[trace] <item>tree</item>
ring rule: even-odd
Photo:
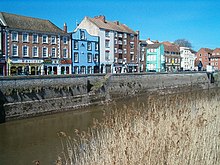
[[[179,46],[184,47],[192,48],[192,45],[188,40],[184,39],[176,39],[178,40],[174,41],[175,44]]]

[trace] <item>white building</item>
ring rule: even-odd
[[[180,47],[181,64],[181,68],[184,70],[192,70],[196,69],[194,68],[194,64],[196,57],[196,52],[191,49],[187,47]]]
[[[119,21],[112,22],[105,19],[105,16],[98,16],[93,18],[85,17],[76,29],[86,29],[89,34],[95,36],[99,36],[100,54],[100,69],[101,73],[117,73],[130,72],[134,72],[138,71],[138,51],[137,49],[139,33],[132,30],[125,25],[120,23]]]

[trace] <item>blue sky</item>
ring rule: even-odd
[[[105,15],[107,20],[113,21],[118,20],[131,28],[131,29],[140,31],[140,38],[143,39],[151,38],[152,40],[167,41],[174,41],[177,39],[183,38],[189,40],[192,44],[194,49],[197,50],[202,47],[215,48],[220,46],[220,0],[107,0],[109,1],[101,0],[26,0],[0,0],[0,11],[45,19],[48,19],[61,28],[63,27],[63,23],[66,22],[68,26],[68,32],[73,31],[76,25],[76,22],[80,22],[85,16],[93,17],[97,15]]]

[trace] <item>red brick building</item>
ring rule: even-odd
[[[168,72],[173,72],[181,69],[181,63],[180,48],[176,45],[167,41],[166,42],[162,42],[163,46],[164,44],[164,48],[165,64],[165,70]]]
[[[210,65],[215,67],[213,68],[216,70],[220,70],[220,48],[217,48],[213,50],[212,54],[209,59],[210,59]]]
[[[5,69],[6,75],[16,75],[29,74],[33,75],[56,74],[67,74],[71,73],[71,53],[70,49],[71,45],[70,40],[71,39],[70,34],[67,33],[67,28],[65,24],[63,31],[48,20],[46,20],[35,18],[0,12],[0,23],[5,27],[3,31],[3,56],[5,59],[7,64]]]
[[[196,54],[196,61],[201,61],[203,66],[203,69],[206,69],[206,66],[209,65],[210,65],[210,63],[209,59],[212,54],[213,50],[212,50],[208,48],[201,48]]]

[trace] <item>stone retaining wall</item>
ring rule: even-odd
[[[25,118],[28,117],[74,109],[83,106],[87,106],[93,104],[97,104],[105,102],[106,100],[119,99],[119,98],[131,96],[148,92],[161,92],[165,93],[187,91],[205,89],[216,86],[216,84],[211,84],[206,73],[171,74],[164,73],[160,74],[156,73],[150,74],[123,74],[105,75],[101,74],[89,76],[85,75],[81,75],[75,76],[76,75],[53,76],[34,76],[12,77],[0,78],[0,122],[2,122],[13,119]]]

